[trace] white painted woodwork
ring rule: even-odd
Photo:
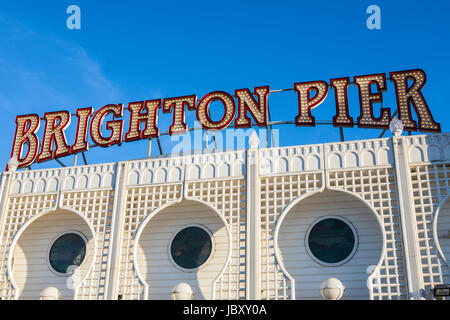
[[[295,279],[296,299],[322,299],[319,290],[322,281],[332,277],[338,278],[346,288],[343,299],[369,299],[369,291],[366,283],[368,277],[367,268],[371,265],[377,265],[381,257],[382,249],[382,234],[378,221],[374,215],[359,199],[341,192],[333,191],[325,191],[300,201],[288,212],[280,228],[278,241],[278,245],[281,261],[290,275]],[[306,249],[305,238],[308,228],[318,219],[327,216],[340,216],[351,222],[358,234],[358,247],[353,257],[343,265],[337,266],[328,266],[320,265],[311,258]],[[264,270],[260,274],[264,278]]]
[[[173,205],[156,214],[148,223],[142,233],[138,243],[137,262],[138,268],[149,287],[149,299],[170,299],[170,291],[180,282],[188,283],[193,289],[196,299],[211,299],[213,282],[218,276],[225,264],[228,252],[228,238],[225,226],[217,214],[210,208],[198,202],[190,201],[182,201],[181,203]],[[179,229],[190,224],[200,224],[207,228],[213,235],[213,251],[208,261],[196,271],[192,272],[183,271],[173,265],[169,257],[169,247],[171,238]]]
[[[21,235],[15,247],[13,258],[13,272],[12,276],[16,283],[19,293],[19,299],[29,299],[33,300],[39,298],[39,293],[44,289],[51,286],[58,288],[62,295],[63,299],[68,300],[73,299],[74,295],[74,291],[68,288],[67,283],[68,276],[63,276],[56,273],[51,269],[48,260],[48,252],[53,242],[58,236],[70,231],[77,231],[83,234],[88,241],[86,255],[80,267],[79,274],[81,279],[85,276],[93,258],[93,244],[91,232],[88,226],[83,219],[76,214],[69,211],[57,210],[39,217],[28,226]]]
[[[441,208],[439,212],[439,216],[437,218],[437,235],[439,243],[442,253],[447,261],[447,265],[444,264],[444,272],[446,272],[444,280],[448,283],[450,282],[450,222],[450,198],[448,198]]]
[[[347,288],[343,299],[405,299],[417,297],[447,279],[449,269],[440,253],[449,261],[449,200],[440,209],[437,222],[433,219],[440,205],[450,193],[450,133],[441,133],[318,144],[156,157],[122,162],[37,170],[20,170],[1,174],[0,225],[0,299],[36,298],[41,290],[51,285],[64,286],[66,279],[49,271],[46,259],[49,242],[64,230],[79,230],[89,237],[93,237],[83,219],[71,213],[49,214],[36,220],[24,231],[11,255],[12,243],[24,224],[43,212],[54,209],[58,204],[80,213],[94,229],[97,256],[75,298],[82,299],[168,299],[170,290],[181,281],[188,282],[194,289],[197,299],[248,299],[252,297],[264,299],[321,299],[318,288],[325,277],[338,277]],[[304,236],[310,224],[325,213],[344,216],[353,223],[360,237],[359,247],[353,259],[339,267],[324,267],[310,259],[304,247]],[[176,228],[190,223],[203,224],[213,232],[216,244],[213,259],[197,272],[187,273],[174,268],[168,257],[168,242]],[[185,198],[202,201],[216,208],[225,221],[231,234],[230,239],[222,219],[209,206],[187,200],[162,210],[149,221],[138,241],[134,238],[151,213],[170,203]],[[366,288],[367,266],[379,264],[371,277],[371,289]],[[278,233],[280,260],[276,258],[274,242],[277,229]],[[309,196],[314,193],[318,194],[306,198],[291,208],[292,203],[300,196]],[[60,287],[65,299],[73,298],[73,293]],[[260,153],[257,157],[246,157],[250,150]],[[13,274],[7,272],[8,264],[13,262]],[[284,209],[290,209],[280,225]],[[383,232],[386,250],[382,253]],[[380,216],[381,227],[375,218],[375,214]],[[133,254],[137,247],[137,262]],[[376,214],[365,206],[371,206]]]

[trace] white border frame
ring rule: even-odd
[[[48,247],[47,252],[46,261],[50,271],[59,276],[64,277],[69,277],[74,274],[72,273],[61,273],[54,269],[51,264],[50,259],[50,252],[52,247],[56,240],[65,235],[71,233],[79,235],[83,240],[85,245],[86,251],[85,255],[81,263],[78,267],[79,268],[85,263],[87,255],[88,255],[88,242],[87,238],[82,232],[75,230],[67,230],[60,233],[55,237],[53,238]]]
[[[181,227],[177,229],[176,230],[172,235],[169,241],[168,247],[167,248],[167,252],[169,259],[173,265],[175,267],[179,270],[185,272],[195,272],[201,269],[206,266],[211,259],[213,255],[215,252],[215,240],[211,231],[205,226],[200,224],[192,223],[193,224],[188,224]],[[211,241],[211,251],[209,255],[209,256],[204,263],[197,267],[192,269],[183,268],[175,262],[171,254],[171,247],[174,239],[179,232],[190,227],[196,227],[200,228],[206,232],[209,236]]]
[[[341,266],[351,260],[355,254],[359,245],[359,237],[356,229],[350,221],[343,217],[339,216],[330,215],[328,216],[324,216],[315,220],[315,221],[311,223],[307,230],[305,234],[304,243],[306,250],[311,259],[317,263],[324,266],[331,267]],[[320,222],[327,219],[335,219],[340,220],[346,224],[350,227],[354,235],[355,242],[352,250],[350,254],[343,260],[336,263],[329,263],[322,261],[315,256],[311,251],[309,245],[309,241],[308,241],[310,233],[314,226],[315,226]]]

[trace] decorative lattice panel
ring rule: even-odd
[[[147,216],[167,202],[174,201],[181,198],[182,184],[168,184],[128,188],[126,192],[126,203],[123,221],[119,260],[118,293],[125,300],[136,300],[146,299],[145,295],[146,285],[139,280],[136,271],[136,267],[133,256],[134,246],[138,244],[135,241],[135,235],[139,226]]]
[[[449,193],[449,188],[450,172],[448,164],[436,164],[434,165],[416,165],[410,167],[415,210],[421,261],[423,278],[426,291],[427,291],[436,284],[443,283],[444,277],[449,275],[448,267],[442,262],[436,247],[433,235],[433,222],[434,214],[442,201]]]
[[[394,170],[390,168],[376,168],[364,170],[341,170],[327,173],[329,189],[344,190],[358,196],[372,207],[380,217],[385,235],[385,243],[384,254],[380,263],[369,278],[370,286],[370,299],[403,299],[407,297],[406,279],[402,245],[402,236],[400,216],[397,197]]]
[[[2,222],[2,226],[0,238],[0,275],[1,297],[3,299],[15,299],[17,293],[11,282],[11,276],[8,272],[7,267],[7,262],[11,247],[12,242],[17,233],[24,224],[39,213],[44,212],[56,207],[57,199],[57,193],[50,193],[48,194],[21,196],[13,196],[9,197],[5,213]]]
[[[106,299],[106,288],[108,259],[111,252],[111,224],[113,200],[114,193],[110,190],[96,190],[98,191],[75,192],[67,192],[62,194],[62,206],[76,211],[83,215],[89,221],[95,232],[94,237],[97,249],[92,266],[86,277],[78,287],[76,294],[76,299],[83,300],[91,300],[96,299],[101,300]]]
[[[230,242],[232,250],[231,258],[222,273],[214,283],[213,299],[246,299],[246,188],[245,179],[222,179],[217,180],[192,182],[187,183],[186,188],[186,197],[190,199],[196,199],[204,201],[212,205],[222,214],[230,229],[232,238]]]
[[[261,212],[260,263],[260,270],[261,278],[260,283],[261,295],[261,299],[292,299],[293,295],[293,281],[283,271],[275,255],[274,231],[281,212],[292,201],[301,196],[311,192],[320,190],[323,186],[323,172],[313,172],[290,175],[283,175],[262,177],[260,181],[261,201]]]

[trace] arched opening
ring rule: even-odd
[[[92,263],[94,255],[94,242],[92,233],[86,222],[78,215],[72,211],[59,209],[42,215],[25,227],[14,246],[11,264],[12,268],[12,278],[18,291],[18,299],[34,300],[39,298],[40,291],[48,287],[55,287],[59,289],[64,300],[74,299],[74,286],[85,277]],[[76,273],[71,273],[76,269]]]
[[[229,238],[226,226],[218,213],[206,205],[196,201],[185,200],[179,203],[170,206],[157,213],[144,225],[137,241],[136,257],[137,268],[143,279],[148,285],[148,299],[170,299],[170,292],[178,284],[182,282],[189,284],[194,292],[194,300],[212,299],[212,284],[222,270],[227,260],[229,249]],[[182,248],[183,238],[186,242],[186,247]]]
[[[300,201],[289,210],[279,227],[277,244],[280,261],[286,270],[295,280],[295,293],[296,299],[322,299],[319,289],[322,281],[332,277],[340,280],[346,288],[343,299],[369,299],[369,290],[367,286],[367,280],[380,260],[383,247],[383,234],[376,216],[361,200],[349,194],[343,192],[326,190]]]
[[[438,242],[440,248],[440,252],[443,256],[442,258],[447,263],[443,267],[444,278],[444,282],[446,283],[450,282],[450,228],[450,197],[448,197],[440,208],[437,214],[435,226],[436,230],[436,234]]]

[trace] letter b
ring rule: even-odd
[[[233,315],[237,314],[237,305],[231,305],[230,307],[230,311],[229,314]]]

